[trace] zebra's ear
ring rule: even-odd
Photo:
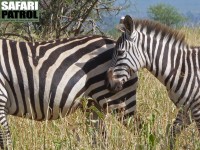
[[[131,34],[133,31],[133,19],[128,15],[126,15],[124,19],[123,23],[125,27],[126,31],[128,31],[130,35],[131,35]]]
[[[126,30],[126,29],[123,23],[124,22],[124,18],[126,17],[122,16],[119,23],[116,27],[116,29],[117,29],[122,32],[125,32]]]
[[[116,26],[116,29],[122,32],[125,32],[126,30],[125,26],[123,25],[125,24],[120,24]]]

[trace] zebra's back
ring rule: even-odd
[[[37,43],[18,42],[4,39],[0,40],[0,123],[1,128],[0,133],[0,146],[4,149],[4,142],[8,146],[11,142],[11,138],[8,123],[6,118],[7,114],[25,117],[36,120],[50,120],[65,116],[77,107],[82,96],[91,97],[105,109],[117,110],[117,113],[124,109],[124,118],[134,114],[135,111],[136,101],[137,74],[134,74],[132,79],[131,79],[124,85],[124,89],[117,93],[110,93],[105,83],[106,72],[110,65],[115,44],[115,41],[105,37],[99,36],[84,36],[82,37]]]
[[[89,96],[99,100],[112,97],[116,100],[119,98],[117,94],[109,93],[109,92],[104,84],[105,73],[109,66],[112,55],[113,49],[115,45],[115,41],[105,37],[99,36],[84,36],[75,38],[52,41],[48,42],[34,43],[19,42],[8,40],[1,40],[2,49],[1,50],[1,79],[5,82],[6,90],[8,93],[9,100],[7,104],[8,114],[19,116],[23,116],[37,120],[56,119],[69,113],[72,108],[76,107],[81,96]],[[131,89],[122,91],[119,95],[123,96],[133,91],[130,96],[135,102],[135,94],[136,84],[130,85]],[[135,77],[133,82],[137,82],[137,77]],[[99,87],[101,91],[95,91]],[[102,105],[106,103],[103,101]],[[119,103],[117,100],[115,103]]]

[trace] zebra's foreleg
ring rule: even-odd
[[[169,140],[170,144],[170,148],[171,150],[175,148],[174,147],[176,140],[176,135],[180,133],[183,129],[187,128],[191,123],[191,121],[192,123],[191,118],[188,111],[184,111],[183,109],[180,109],[178,113],[174,122],[173,121],[173,125],[170,129],[169,139],[170,141]]]

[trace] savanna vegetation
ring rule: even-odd
[[[148,12],[149,18],[154,19],[152,20],[158,21],[168,26],[177,27],[182,25],[187,19],[183,14],[179,13],[177,9],[176,8],[172,6],[167,4],[159,3],[160,4],[153,5],[148,8]]]
[[[39,122],[31,120],[9,116],[9,123],[10,123],[14,149],[20,150],[23,149],[45,149],[68,150],[90,150],[94,149],[99,150],[103,149],[114,150],[135,150],[154,149],[158,150],[163,149],[169,149],[167,136],[168,130],[178,110],[175,107],[169,99],[166,91],[163,85],[160,84],[159,81],[144,69],[139,72],[139,81],[137,97],[137,115],[142,121],[134,122],[130,121],[127,128],[117,121],[115,115],[108,115],[105,120],[107,131],[107,136],[106,146],[104,140],[102,139],[101,134],[97,132],[88,118],[88,112],[85,111],[84,113],[80,110],[78,110],[74,113],[64,118],[53,121]],[[176,149],[199,149],[200,145],[198,134],[195,124],[193,124],[183,132],[178,138],[176,145]],[[200,29],[198,28],[193,29],[181,28],[180,32],[184,33],[188,42],[193,45],[200,45]],[[95,131],[98,140],[94,148],[92,144],[92,136]],[[137,128],[140,122],[141,122],[141,128]]]
[[[84,105],[84,111],[78,110],[74,113],[64,118],[58,120],[41,122],[10,116],[8,117],[12,135],[13,143],[13,148],[17,150],[33,150],[44,149],[48,150],[52,149],[59,150],[99,150],[103,149],[114,150],[145,150],[150,149],[157,150],[164,149],[169,149],[167,134],[170,126],[178,111],[169,99],[166,91],[163,85],[149,73],[146,69],[139,71],[139,82],[137,94],[137,118],[141,118],[136,122],[132,117],[128,123],[128,127],[124,127],[120,122],[116,121],[115,115],[109,115],[105,118],[105,122],[107,131],[107,137],[105,142],[100,133],[95,130],[92,123],[88,117],[87,107]],[[42,0],[40,4],[42,9],[41,14],[41,18],[39,23],[1,23],[0,33],[2,37],[7,38],[29,41],[37,41],[43,39],[53,39],[65,37],[70,37],[82,34],[98,34],[102,33],[101,29],[96,21],[100,19],[105,14],[121,10],[120,6],[113,7],[112,1],[106,0],[90,0],[92,1],[84,0],[60,0],[56,1],[52,0]],[[200,143],[197,130],[194,123],[183,132],[178,138],[176,145],[176,149],[200,149]],[[200,45],[200,28],[191,29],[189,28],[179,28],[180,32],[184,33],[188,42],[193,45]],[[92,143],[93,134],[95,133],[97,137],[97,143],[94,147]],[[107,33],[112,33],[113,38],[117,40],[117,31]],[[87,100],[83,99],[83,103],[87,103]],[[138,127],[140,123],[140,128]]]

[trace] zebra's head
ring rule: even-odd
[[[143,55],[137,45],[137,42],[140,42],[138,38],[138,32],[135,28],[133,19],[130,16],[126,15],[123,21],[120,21],[119,30],[121,30],[122,34],[117,41],[112,60],[112,64],[107,73],[108,87],[110,91],[116,92],[122,89],[125,82],[129,80],[133,72],[137,72],[139,68],[144,67],[145,63],[142,60],[144,59],[140,59]]]

